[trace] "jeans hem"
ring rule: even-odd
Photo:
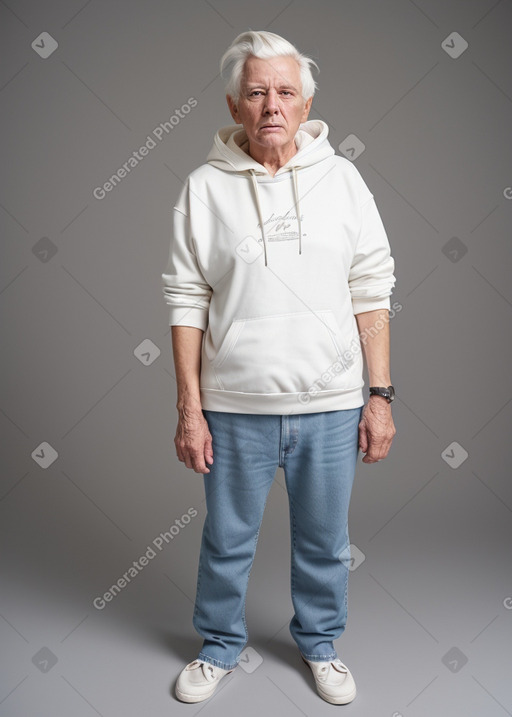
[[[314,662],[330,661],[337,658],[337,653],[333,652],[325,655],[320,655],[306,654],[301,652],[302,656],[309,661]]]
[[[222,669],[229,670],[233,669],[238,666],[239,662],[231,663],[227,663],[217,659],[209,656],[201,651],[199,654],[197,659],[207,662],[213,665]]]

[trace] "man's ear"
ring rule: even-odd
[[[307,120],[312,103],[313,98],[312,96],[306,101],[305,105],[301,120],[301,123],[303,123]]]
[[[230,95],[226,95],[226,98],[230,112],[231,115],[236,124],[241,124],[240,116],[239,115],[238,108],[232,97]]]

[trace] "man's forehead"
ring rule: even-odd
[[[297,83],[300,79],[300,72],[298,64],[292,57],[276,57],[271,59],[249,58],[244,65],[243,79],[246,84],[255,84],[262,83],[264,84],[270,80],[275,84],[289,85]]]

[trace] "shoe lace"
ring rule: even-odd
[[[341,668],[341,671],[347,671],[348,669],[344,663],[342,662],[340,658],[336,658],[335,660],[331,661],[331,664],[336,667]]]
[[[203,663],[203,672],[207,680],[210,681],[214,679],[214,667],[212,664],[208,663]]]

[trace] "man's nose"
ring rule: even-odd
[[[272,89],[267,92],[264,108],[266,112],[274,113],[279,110],[278,99],[278,93]]]

